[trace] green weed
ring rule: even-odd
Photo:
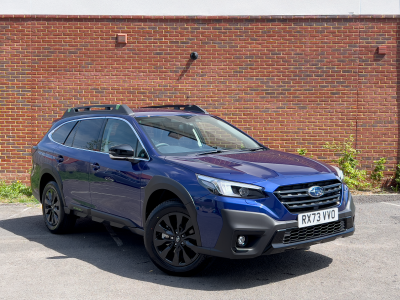
[[[299,148],[298,150],[297,148],[297,153],[302,156],[305,156],[308,151],[304,148]]]
[[[306,156],[306,155],[308,151],[307,149],[303,148],[299,148],[298,150],[297,148],[297,153],[302,156]],[[310,155],[310,158],[314,157],[312,156],[314,155]]]
[[[333,160],[333,162],[337,163],[339,167],[343,172],[344,176],[344,182],[352,189],[363,190],[368,188],[372,185],[367,181],[367,174],[366,170],[362,170],[358,169],[359,162],[356,157],[360,154],[360,151],[355,149],[353,146],[354,142],[354,137],[352,135],[343,142],[328,142],[322,147],[325,149],[333,150],[335,154],[339,155],[338,159]]]
[[[370,176],[373,181],[379,186],[384,176],[383,172],[385,169],[386,158],[383,158],[383,157],[376,161],[374,161],[375,165],[375,167],[372,171]]]
[[[15,181],[8,185],[5,181],[0,181],[0,202],[3,203],[39,203],[32,195],[32,191],[30,187],[26,185],[19,181]]]

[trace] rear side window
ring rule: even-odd
[[[72,144],[76,133],[78,128],[79,128],[80,122],[78,122],[68,136],[64,144],[66,146],[72,147]]]
[[[100,147],[100,131],[101,131],[104,119],[91,119],[89,120],[81,120],[78,128],[74,137],[72,147],[88,150],[99,151]]]
[[[69,134],[77,122],[70,122],[60,126],[56,131],[55,130],[51,136],[54,141],[58,143],[63,144],[67,138]]]

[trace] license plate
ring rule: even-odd
[[[306,227],[314,225],[322,224],[327,223],[338,220],[338,208],[331,208],[333,209],[328,209],[314,212],[299,214],[298,217],[298,227]]]

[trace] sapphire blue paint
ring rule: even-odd
[[[97,208],[104,212],[123,217],[131,220],[136,224],[141,224],[141,200],[140,196],[142,185],[141,177],[142,175],[142,168],[147,163],[143,161],[133,164],[128,161],[118,161],[110,159],[109,154],[98,152],[92,152],[90,159],[90,171],[89,182],[90,186],[91,202],[94,208]]]
[[[181,184],[190,196],[197,213],[197,223],[201,238],[202,247],[213,248],[221,238],[220,234],[224,224],[222,210],[228,210],[258,213],[277,221],[297,221],[297,214],[290,212],[273,193],[278,187],[329,180],[338,180],[335,169],[329,165],[301,156],[268,149],[263,149],[259,151],[225,152],[200,156],[195,154],[181,155],[163,155],[155,147],[141,126],[135,118],[151,116],[170,116],[185,115],[189,117],[198,114],[179,111],[142,109],[134,111],[134,116],[124,115],[87,114],[80,116],[67,118],[56,121],[38,145],[38,149],[33,155],[33,165],[31,177],[33,194],[39,199],[42,178],[50,174],[60,185],[67,206],[77,204],[131,220],[139,227],[144,227],[146,221],[143,217],[143,213],[146,209],[144,199],[152,195],[145,195],[145,188],[152,178],[157,175],[169,178]],[[107,153],[70,147],[52,141],[49,135],[55,129],[72,120],[82,120],[92,118],[116,118],[127,121],[140,139],[149,158],[133,162],[125,160],[112,160]],[[224,180],[256,185],[263,188],[265,198],[251,199],[218,195],[212,193],[199,183],[196,174]],[[342,184],[341,204],[336,206],[340,212],[345,210],[350,196],[347,186]],[[62,156],[62,161],[57,160]]]

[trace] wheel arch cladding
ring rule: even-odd
[[[164,189],[159,189],[155,191],[148,198],[145,215],[146,220],[154,209],[159,205],[164,202],[171,199],[176,199],[180,200],[178,196],[172,192],[168,190]],[[181,200],[180,202],[183,204]]]
[[[142,221],[143,225],[146,223],[148,215],[152,212],[147,209],[154,206],[154,202],[158,205],[167,200],[168,200],[165,194],[174,195],[184,204],[190,216],[194,222],[195,230],[199,235],[200,238],[200,233],[197,221],[197,211],[195,205],[191,196],[184,186],[178,182],[170,178],[162,176],[156,175],[149,182],[145,188],[143,203],[142,216]],[[201,244],[201,238],[200,241]]]
[[[50,169],[45,169],[42,174],[40,178],[39,193],[40,198],[39,200],[41,203],[42,199],[42,194],[44,189],[48,182],[52,181],[56,182],[60,191],[61,195],[61,200],[64,206],[65,206],[65,203],[62,190],[62,183],[58,175],[57,177]]]
[[[42,201],[42,197],[44,189],[47,184],[48,183],[52,181],[56,181],[53,175],[49,173],[45,173],[41,176],[40,183],[40,190],[39,188],[40,196],[40,202]]]

